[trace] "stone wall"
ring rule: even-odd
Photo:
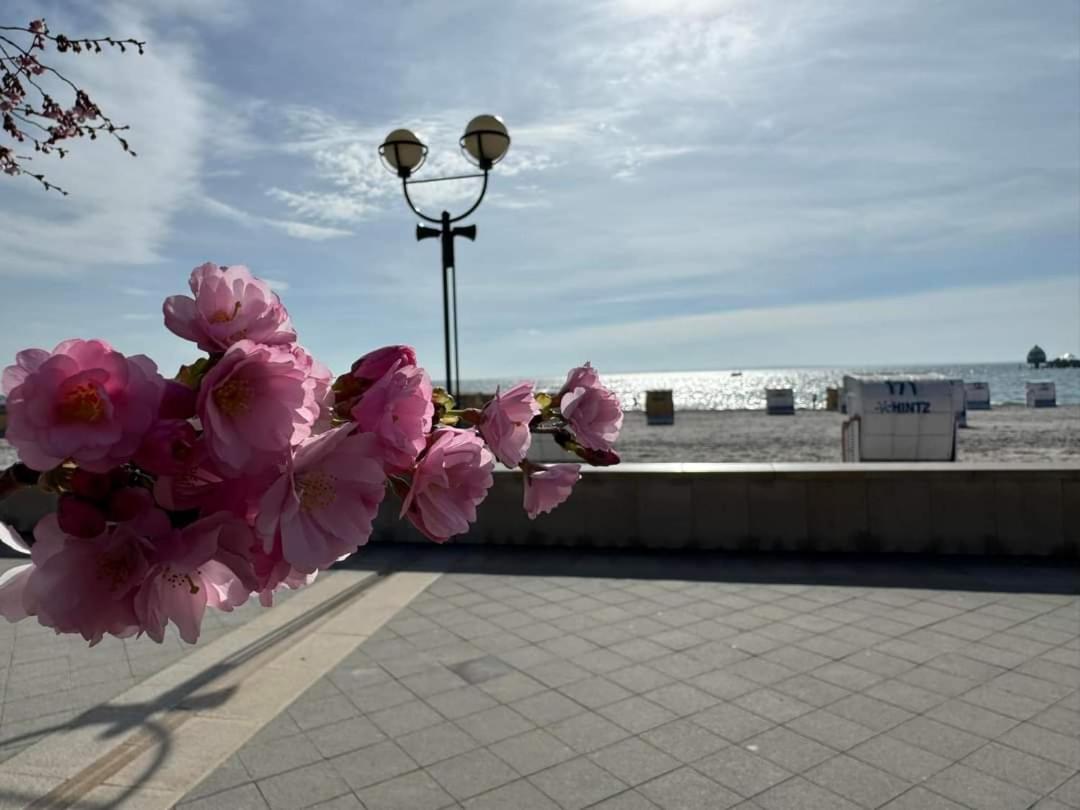
[[[951,464],[629,464],[603,470],[587,469],[569,501],[553,513],[530,522],[521,507],[521,483],[517,474],[501,470],[471,532],[454,542],[615,547],[690,548],[741,551],[911,552],[916,553],[1049,555],[1076,558],[1080,549],[1080,466]],[[392,516],[401,503],[389,497],[379,518],[376,540],[424,541],[412,527]]]

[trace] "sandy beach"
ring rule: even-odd
[[[841,462],[840,437],[844,416],[834,412],[806,410],[791,416],[768,416],[762,411],[678,411],[674,426],[647,426],[643,412],[628,412],[617,448],[625,462]],[[1049,409],[1031,409],[1020,406],[1002,406],[988,412],[968,412],[968,428],[960,430],[959,460],[975,462],[1080,463],[1080,405],[1070,405]],[[16,460],[15,453],[7,442],[0,438],[0,470]]]
[[[643,412],[627,412],[617,448],[625,462],[691,461],[696,462],[841,462],[841,425],[846,417],[836,412],[805,410],[793,416],[768,416],[762,411],[679,411],[672,426],[647,426]],[[1033,410],[1022,406],[1002,406],[990,411],[968,412],[968,428],[959,430],[959,461],[1039,463],[1065,462],[1080,463],[1080,405]]]

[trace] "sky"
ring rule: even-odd
[[[0,360],[71,337],[101,337],[123,351],[147,353],[169,374],[196,352],[161,326],[161,300],[185,291],[189,271],[200,263],[245,264],[279,290],[305,345],[338,373],[363,352],[387,343],[412,343],[433,372],[443,368],[439,243],[419,242],[397,178],[380,166],[376,148],[394,127],[412,127],[431,148],[418,179],[469,171],[456,143],[468,119],[483,112],[502,116],[514,140],[475,216],[478,239],[457,244],[461,377],[548,376],[589,359],[604,371],[653,371],[766,366],[1021,361],[1035,342],[1051,356],[1080,352],[1080,5],[1074,0],[896,0],[614,0],[522,2],[193,0],[27,2],[7,0],[0,24],[45,16],[54,31],[147,39],[147,55],[53,56],[116,120],[130,124],[134,160],[108,142],[78,143],[68,159],[35,162],[71,196],[47,193],[28,178],[0,178]],[[478,190],[474,179],[415,187],[415,198],[432,213],[464,211]]]

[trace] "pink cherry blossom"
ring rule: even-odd
[[[75,495],[65,494],[60,497],[57,504],[57,517],[59,526],[65,533],[82,538],[95,538],[106,531],[106,516],[100,507]]]
[[[259,505],[259,512],[255,526],[268,554],[279,542],[283,560],[298,572],[305,574],[328,567],[341,558],[353,553],[369,539],[373,522],[385,493],[385,481],[377,435],[357,432],[354,425],[346,424],[307,440],[299,446],[286,472],[266,492]]]
[[[567,420],[577,439],[583,446],[596,450],[610,450],[619,435],[623,419],[623,413],[615,395],[601,384],[597,372],[587,363],[582,367],[573,368],[569,373],[567,380],[557,397],[562,415]]]
[[[255,590],[258,595],[260,604],[266,607],[272,606],[274,593],[283,588],[294,590],[310,585],[316,579],[317,571],[307,574],[297,571],[282,556],[281,544],[277,542],[269,554],[259,545],[251,552],[258,585]]]
[[[179,511],[198,509],[204,514],[226,511],[249,522],[254,520],[259,500],[279,473],[274,467],[254,474],[237,476],[225,470],[211,457],[204,438],[199,438],[187,458],[184,466],[178,473],[159,475],[156,479],[153,492],[156,502],[165,509]]]
[[[478,506],[484,499],[493,482],[494,457],[474,431],[451,428],[444,428],[434,432],[429,439],[427,449],[420,457],[412,474],[411,484],[400,514],[407,517],[419,531],[436,542],[444,542],[454,535],[466,532],[470,523],[476,520]]]
[[[574,485],[580,478],[580,464],[556,464],[554,465],[530,465],[524,476],[524,508],[530,519],[534,519],[539,515],[550,511],[568,499]]]
[[[185,419],[162,419],[153,425],[145,436],[133,460],[141,468],[156,475],[175,475],[181,472],[187,464],[197,440],[197,433],[193,425]]]
[[[369,383],[376,382],[397,366],[417,366],[417,357],[415,351],[412,347],[405,345],[391,345],[375,350],[364,355],[353,363],[350,372],[351,376],[358,381]]]
[[[531,442],[530,421],[541,412],[534,396],[532,383],[522,382],[509,389],[504,393],[497,392],[495,397],[483,407],[483,419],[479,427],[480,433],[499,461],[507,467],[514,468],[524,459]]]
[[[394,471],[404,471],[411,467],[421,450],[425,447],[427,434],[431,431],[434,412],[432,384],[426,372],[417,366],[397,366],[379,380],[364,394],[353,408],[351,414],[361,431],[373,433],[378,437],[380,450],[387,469]]]
[[[195,522],[182,530],[175,530],[154,545],[154,563],[134,597],[134,609],[141,630],[161,644],[166,627],[170,621],[177,626],[181,639],[193,645],[198,639],[206,606],[228,611],[245,602],[258,584],[249,554],[255,540],[247,524],[228,513],[220,512]]]
[[[50,470],[69,458],[91,471],[105,471],[130,459],[157,415],[165,383],[152,360],[142,355],[126,357],[101,340],[69,340],[61,343],[50,353],[36,348],[18,353],[16,364],[3,370],[3,390],[7,397],[8,422],[5,436],[27,466],[40,471]]]
[[[318,432],[322,432],[331,426],[331,421],[333,403],[331,393],[331,385],[334,377],[329,367],[318,360],[299,344],[294,344],[291,348],[292,353],[298,364],[305,372],[313,390],[316,404],[319,410],[317,421]]]
[[[195,415],[196,391],[184,384],[173,380],[166,380],[159,415],[160,419],[189,419]]]
[[[135,614],[133,598],[149,570],[147,555],[149,539],[136,533],[131,524],[118,524],[98,538],[88,540],[67,535],[59,526],[56,515],[46,515],[37,525],[31,553],[33,568],[26,574],[22,590],[22,609],[26,615],[36,616],[41,625],[52,628],[58,633],[78,633],[94,646],[107,634],[122,637],[134,635],[139,629],[139,622]],[[161,513],[164,523],[154,527],[154,533],[168,532],[168,521]]]
[[[291,447],[309,436],[318,413],[318,405],[315,399],[315,382],[288,348],[262,345],[243,339],[230,347],[202,381],[197,402],[197,409],[211,455],[233,473],[254,472],[283,463]]]
[[[182,295],[172,296],[165,300],[163,308],[166,327],[175,334],[198,344],[199,348],[211,353],[223,351],[242,339],[269,345],[286,345],[295,342],[296,334],[288,314],[278,297],[266,283],[256,278],[243,265],[223,266],[207,263],[193,270],[189,282],[194,298]]]

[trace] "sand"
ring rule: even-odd
[[[628,412],[617,448],[626,462],[673,461],[724,462],[841,462],[840,435],[844,415],[823,411],[800,411],[794,416],[768,416],[762,411],[679,411],[673,426],[647,426],[642,412]],[[959,461],[1041,463],[1065,462],[1080,463],[1080,404],[1047,409],[1030,409],[1020,406],[1002,406],[988,412],[968,412],[969,428],[959,430]],[[0,438],[0,470],[16,460],[12,448]]]
[[[828,411],[799,411],[793,416],[768,416],[762,411],[677,411],[674,426],[647,426],[642,412],[627,413],[617,448],[626,462],[692,461],[697,462],[841,462],[841,426],[846,416]],[[1018,405],[968,413],[968,428],[959,430],[958,462],[1080,463],[1080,404],[1047,409],[1029,409]]]

